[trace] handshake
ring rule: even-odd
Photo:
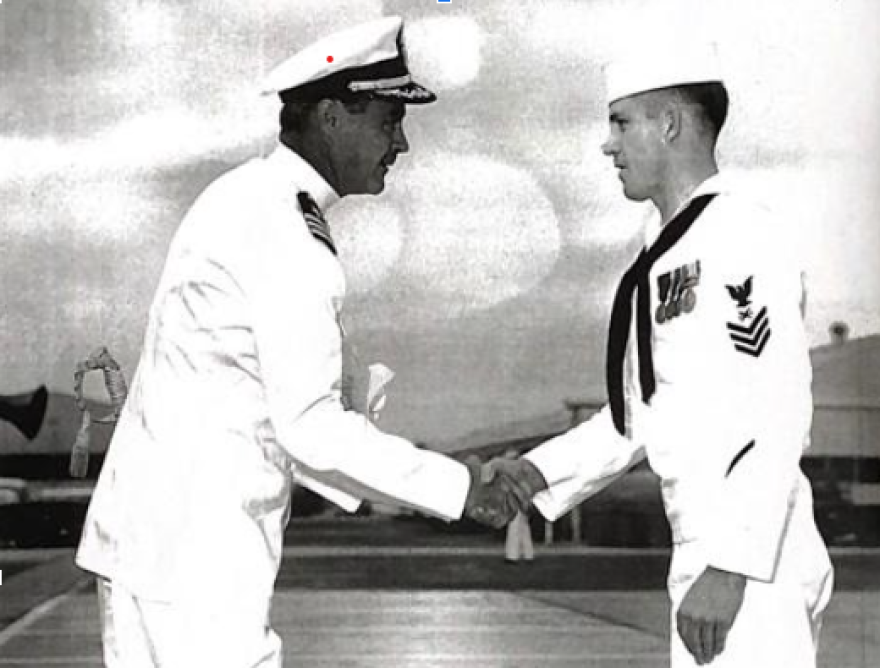
[[[538,469],[529,460],[519,459],[498,458],[481,465],[476,463],[467,464],[471,477],[471,486],[465,504],[465,515],[471,519],[496,529],[502,528],[512,521],[518,512],[526,512],[530,506],[534,495],[547,488],[547,483]]]

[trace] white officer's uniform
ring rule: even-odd
[[[768,212],[749,202],[717,176],[705,181],[692,196],[716,195],[689,230],[650,270],[650,306],[656,391],[647,403],[640,394],[635,326],[629,340],[625,371],[626,436],[617,433],[608,407],[583,424],[526,455],[544,475],[550,488],[535,498],[536,507],[551,521],[599,490],[645,456],[662,481],[663,498],[675,545],[668,583],[674,614],[686,591],[707,565],[748,576],[745,599],[724,651],[711,664],[719,668],[808,667],[815,665],[815,643],[822,612],[830,594],[832,578],[828,554],[814,523],[810,485],[799,469],[799,460],[808,442],[812,414],[808,346],[802,321],[802,276]],[[673,628],[673,668],[696,665]],[[647,247],[657,239],[659,222],[648,232]]]
[[[142,355],[88,511],[76,563],[98,575],[104,612],[105,657],[108,667],[223,668],[280,667],[280,642],[269,626],[270,603],[279,566],[293,480],[301,482],[352,511],[364,497],[405,505],[452,521],[461,515],[471,478],[463,465],[377,430],[363,415],[344,409],[340,399],[341,345],[340,310],[346,289],[342,268],[333,253],[310,232],[298,195],[304,191],[324,211],[339,197],[310,165],[281,145],[269,157],[251,161],[216,180],[196,201],[174,238],[150,313]],[[345,67],[344,50],[357,48],[347,41],[335,52]],[[396,33],[383,41],[394,45]]]

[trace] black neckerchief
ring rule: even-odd
[[[664,227],[656,241],[650,248],[644,249],[623,276],[615,295],[609,327],[606,360],[606,377],[608,398],[615,428],[621,435],[625,435],[624,363],[632,316],[632,296],[637,292],[637,344],[639,363],[639,378],[643,399],[648,402],[656,389],[651,346],[650,272],[655,262],[683,237],[703,211],[714,198],[716,194],[706,194],[693,199],[688,206]]]

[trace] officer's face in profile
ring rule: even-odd
[[[662,162],[664,155],[662,135],[662,123],[659,115],[652,113],[655,106],[650,104],[650,94],[641,94],[615,101],[609,107],[609,136],[601,148],[604,154],[612,158],[623,186],[625,197],[635,201],[644,201],[657,193],[662,179]]]
[[[407,152],[409,147],[402,125],[405,114],[405,104],[397,100],[370,99],[353,105],[339,104],[339,112],[334,130],[334,169],[337,182],[334,186],[340,195],[359,194],[379,194],[384,190],[386,175],[400,153]]]

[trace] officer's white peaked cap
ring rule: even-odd
[[[330,35],[301,50],[297,54],[280,64],[268,74],[262,85],[263,94],[278,94],[283,101],[316,101],[322,98],[366,94],[387,99],[396,99],[408,104],[424,104],[436,100],[434,93],[414,82],[408,68],[406,54],[403,43],[403,21],[400,17],[392,16],[362,24]]]

